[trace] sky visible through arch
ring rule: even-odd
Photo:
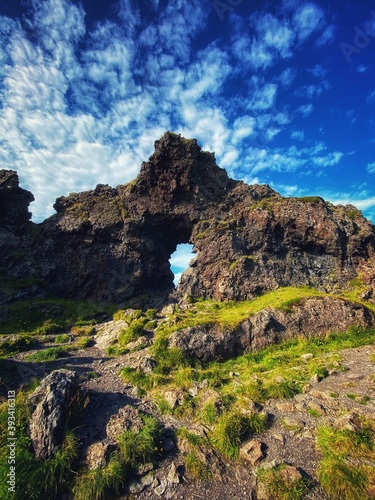
[[[138,174],[141,162],[153,153],[153,142],[168,129],[189,138],[195,137],[204,150],[215,151],[218,165],[227,169],[230,176],[251,183],[267,183],[285,196],[319,195],[334,203],[353,203],[375,222],[375,7],[373,2],[284,0],[263,2],[254,0],[122,0],[105,2],[92,0],[2,0],[0,7],[0,168],[18,170],[22,186],[34,192],[36,199],[31,208],[35,222],[53,214],[52,204],[57,196],[94,188],[98,182],[115,186],[131,180]]]

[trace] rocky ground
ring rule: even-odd
[[[110,358],[105,354],[106,341],[98,335],[94,346],[73,353],[67,358],[45,363],[23,363],[26,353],[15,355],[13,359],[18,363],[20,377],[25,383],[33,376],[41,378],[54,369],[62,368],[75,371],[79,376],[80,384],[87,392],[88,400],[81,425],[77,430],[81,445],[82,460],[91,461],[91,465],[103,459],[103,449],[111,445],[108,436],[127,420],[133,418],[130,406],[157,417],[164,425],[162,449],[157,467],[150,465],[138,471],[129,487],[129,494],[139,499],[173,498],[180,499],[265,499],[270,498],[256,485],[256,471],[258,467],[270,467],[283,463],[290,464],[290,474],[301,474],[311,478],[313,487],[306,498],[313,500],[328,498],[317,483],[316,474],[320,457],[316,448],[316,429],[325,424],[329,425],[350,426],[350,416],[357,413],[375,419],[375,346],[371,345],[355,349],[347,349],[337,353],[337,370],[332,369],[324,379],[314,376],[304,388],[303,393],[290,399],[270,400],[256,410],[266,414],[271,425],[267,431],[253,437],[252,441],[244,444],[241,454],[243,459],[233,463],[214,454],[207,457],[207,461],[214,470],[214,480],[200,482],[193,480],[185,470],[184,461],[186,450],[176,445],[174,431],[182,425],[204,434],[205,428],[169,415],[161,415],[156,406],[147,395],[140,397],[136,388],[125,384],[119,376],[120,367],[129,362],[129,355]]]

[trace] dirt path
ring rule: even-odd
[[[265,403],[263,409],[267,413],[272,424],[269,430],[256,437],[264,444],[265,456],[261,464],[286,462],[304,471],[314,481],[315,486],[307,498],[311,500],[327,500],[326,496],[317,483],[316,477],[319,455],[316,449],[316,430],[322,425],[332,425],[343,412],[356,412],[375,419],[375,363],[371,360],[375,355],[375,346],[367,346],[360,348],[340,351],[341,365],[345,370],[338,369],[322,380],[313,379],[306,385],[304,393],[287,400],[270,400]],[[134,387],[124,384],[118,374],[127,357],[108,358],[99,347],[95,345],[53,362],[23,364],[25,353],[15,356],[22,379],[33,375],[42,377],[54,369],[61,368],[72,369],[79,374],[82,386],[87,392],[89,401],[84,413],[82,423],[77,432],[82,445],[82,456],[90,444],[106,440],[106,427],[111,417],[128,404],[157,416],[168,427],[174,429],[183,424],[174,417],[160,415],[147,396],[140,399]],[[231,500],[256,498],[254,470],[239,463],[226,463],[221,479],[202,483],[190,482],[184,473],[184,457],[176,448],[164,454],[158,468],[152,471],[154,482],[135,494],[136,499],[178,498],[183,499]],[[177,466],[182,478],[180,484],[168,485],[160,496],[154,486],[159,485],[168,475],[172,462]]]

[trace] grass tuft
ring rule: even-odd
[[[160,445],[161,433],[161,429],[159,421],[151,416],[143,415],[142,418],[145,426],[138,432],[129,430],[120,435],[118,439],[120,450],[120,455],[124,462],[133,468],[145,463],[151,462],[155,457]]]
[[[333,500],[338,499],[346,500],[371,499],[370,491],[375,485],[375,469],[367,464],[375,462],[375,425],[374,421],[358,415],[355,419],[355,430],[336,430],[332,427],[324,426],[319,429],[317,443],[318,447],[324,456],[319,464],[318,477],[319,481],[326,492]]]
[[[104,467],[91,470],[87,470],[78,475],[73,488],[74,500],[102,500],[119,497],[121,489],[123,488],[128,476],[128,469],[121,459],[115,454],[110,457],[107,465]]]
[[[226,458],[233,459],[238,459],[241,442],[251,434],[266,429],[267,425],[264,415],[255,414],[247,417],[238,411],[233,411],[229,413],[225,413],[220,416],[216,425],[212,433],[211,440],[213,444]]]

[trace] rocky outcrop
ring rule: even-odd
[[[11,170],[0,170],[0,228],[4,231],[8,231],[16,236],[23,234],[31,217],[31,214],[28,210],[29,204],[34,200],[34,196],[30,192],[19,187],[19,181],[17,173]],[[6,239],[3,234],[1,238],[1,243],[6,243]]]
[[[174,300],[185,299],[190,296],[226,300],[243,300],[282,286],[313,286],[325,291],[344,285],[375,255],[375,227],[352,206],[334,206],[319,198],[284,198],[265,185],[250,186],[229,178],[224,170],[216,165],[214,154],[202,151],[195,140],[187,140],[168,131],[155,145],[155,153],[142,166],[140,173],[133,182],[113,188],[99,184],[95,190],[58,198],[55,204],[56,214],[39,225],[28,222],[27,204],[33,195],[19,188],[15,172],[3,171],[1,175],[0,202],[4,208],[0,219],[1,231],[6,231],[7,237],[0,240],[3,273],[13,278],[39,279],[49,291],[58,296],[109,302],[123,303],[135,297],[143,297],[145,304],[161,304],[175,290],[169,259],[179,243],[192,242],[197,255],[182,279]],[[14,251],[9,252],[8,242],[14,242]]]
[[[237,328],[223,327],[216,325],[207,325],[188,328],[173,333],[169,339],[169,346],[180,348],[189,358],[198,360],[202,362],[230,359],[244,353],[260,350],[270,345],[294,338],[304,338],[319,337],[323,339],[332,332],[336,333],[345,332],[352,327],[369,327],[375,323],[375,314],[361,305],[344,300],[328,297],[319,297],[305,299],[297,302],[285,311],[272,308],[264,309],[245,320]]]
[[[61,369],[54,371],[44,378],[39,386],[31,395],[28,400],[30,412],[29,428],[30,436],[36,459],[39,460],[45,460],[51,458],[61,447],[65,434],[67,420],[69,416],[70,405],[74,396],[77,394],[78,389],[76,372]]]

